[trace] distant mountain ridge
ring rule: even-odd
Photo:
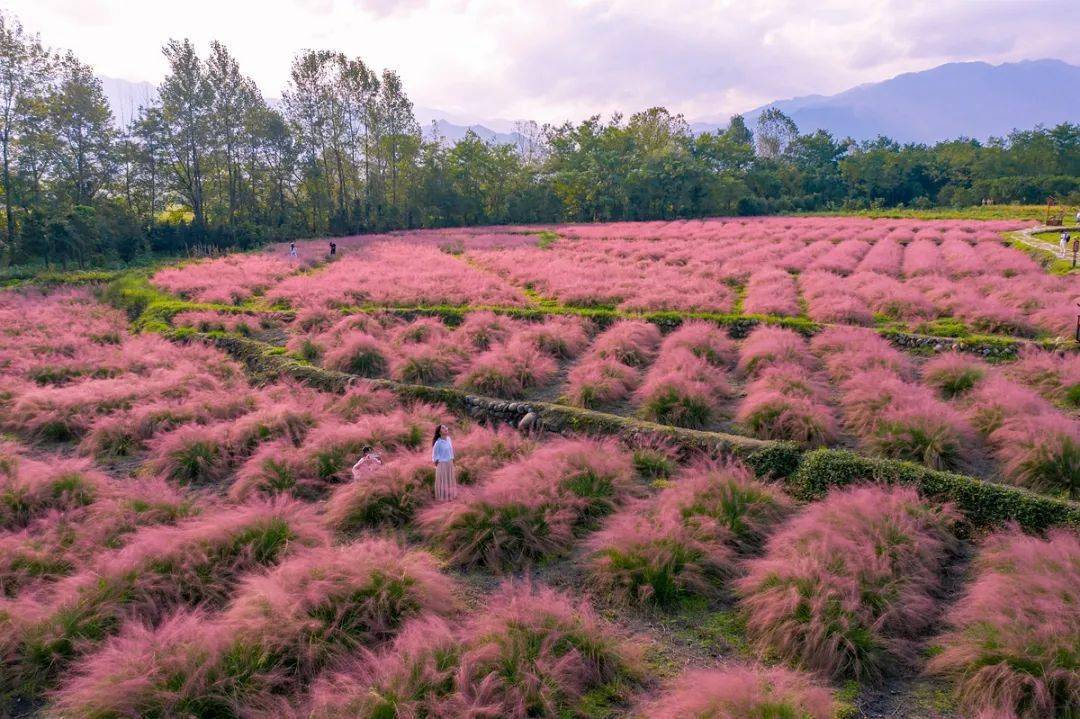
[[[983,140],[993,136],[1004,136],[1012,130],[1080,121],[1080,67],[1057,60],[1037,60],[993,65],[983,62],[948,63],[925,71],[905,73],[884,81],[860,85],[834,95],[810,95],[777,101],[743,113],[751,129],[764,109],[776,107],[792,118],[803,133],[825,128],[835,136],[866,140],[884,135],[898,141],[931,143],[963,136]],[[470,130],[487,142],[516,144],[520,138],[511,121],[499,119],[478,120],[432,108],[417,106],[414,110],[426,138],[437,134],[450,144],[463,138]],[[103,88],[119,124],[124,124],[140,106],[157,97],[157,88],[150,83],[102,77]],[[713,122],[691,122],[691,129],[698,133],[727,127],[727,119]],[[280,106],[280,99],[267,99],[273,106]]]
[[[774,102],[745,113],[744,117],[751,128],[765,109],[775,107],[791,117],[803,133],[825,128],[835,136],[865,140],[884,135],[901,142],[931,143],[963,136],[983,140],[993,136],[1004,136],[1014,129],[1029,129],[1038,124],[1051,126],[1067,121],[1080,122],[1080,68],[1058,60],[1035,60],[993,65],[983,62],[948,63],[925,71],[902,74],[888,80],[860,85],[832,96],[813,95]],[[727,122],[706,123],[692,123],[695,133],[725,127]]]

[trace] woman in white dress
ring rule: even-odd
[[[436,427],[432,448],[432,460],[435,465],[435,499],[440,502],[452,500],[456,498],[458,491],[453,468],[454,452],[447,426],[441,424]]]

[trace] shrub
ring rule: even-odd
[[[288,552],[329,540],[308,509],[286,503],[252,505],[207,514],[174,526],[143,527],[122,550],[102,555],[90,568],[60,582],[48,605],[19,621],[16,669],[10,677],[15,686],[38,687],[50,683],[72,657],[117,631],[123,618],[137,618],[153,622],[161,618],[169,608],[180,605],[221,604],[240,575],[247,570],[276,563]]]
[[[632,491],[634,480],[631,457],[613,444],[584,440],[555,440],[524,459],[504,466],[473,491],[465,491],[456,501],[432,506],[419,516],[420,527],[431,540],[448,552],[451,563],[472,567],[481,565],[496,569],[515,567],[566,551],[572,543],[576,533],[593,527],[599,518],[612,512],[620,500]]]
[[[996,447],[995,453],[1002,461],[1004,474],[1009,481],[1033,490],[1062,495],[1074,500],[1080,499],[1080,425],[1070,417],[1054,414],[1041,414],[1007,421],[990,435],[990,440]]]
[[[323,362],[326,368],[366,377],[380,377],[385,375],[388,369],[387,352],[381,342],[373,337],[364,333],[357,333],[352,336],[345,338],[340,345],[326,353]]]
[[[966,417],[973,427],[985,435],[989,435],[1010,419],[1045,414],[1054,414],[1054,408],[1048,401],[1035,392],[1000,375],[994,373],[974,388],[966,397]]]
[[[634,320],[623,320],[616,323],[597,337],[592,345],[591,352],[598,357],[614,359],[627,366],[640,367],[649,363],[654,357],[661,340],[661,335],[657,326],[649,322]]]
[[[951,528],[957,516],[949,505],[932,509],[922,503],[913,489],[868,487],[832,493],[828,498],[809,507],[769,540],[765,557],[748,562],[746,576],[736,582],[747,617],[747,632],[756,651],[832,677],[876,678],[892,665],[907,663],[914,659],[915,638],[934,621],[941,569],[952,540]]]
[[[82,664],[75,678],[57,694],[57,710],[72,715],[116,716],[126,711],[139,716],[191,715],[200,716],[232,716],[237,706],[280,711],[279,696],[296,691],[330,661],[359,646],[375,644],[392,638],[404,622],[421,612],[444,613],[454,610],[453,582],[439,573],[428,554],[409,552],[389,541],[372,539],[337,548],[321,547],[300,554],[265,575],[249,577],[239,588],[235,598],[220,618],[201,621],[179,617],[155,632],[137,629]],[[122,651],[145,661],[135,665],[118,655]]]
[[[226,426],[218,424],[209,426],[185,425],[152,440],[149,447],[150,457],[147,465],[151,471],[159,474],[165,478],[183,484],[202,485],[211,484],[224,478],[229,468],[230,459],[227,451]]]
[[[687,595],[714,597],[720,594],[723,581],[734,573],[734,553],[730,547],[722,543],[697,536],[691,528],[672,512],[649,513],[640,508],[631,508],[612,517],[603,529],[590,537],[587,546],[591,553],[588,569],[593,588],[603,595],[624,603],[652,603],[668,607]]]
[[[628,397],[640,379],[639,370],[624,364],[611,357],[588,356],[577,363],[569,370],[567,386],[564,392],[564,400],[575,406],[590,408],[600,405],[619,401]]]
[[[646,376],[642,385],[637,391],[635,397],[641,407],[641,415],[647,419],[658,422],[691,428],[700,428],[708,425],[719,413],[721,399],[730,395],[732,391],[722,372],[685,348],[677,347],[661,354]]]
[[[762,439],[785,440],[816,446],[832,443],[836,436],[835,421],[829,407],[804,397],[786,395],[776,391],[751,392],[740,406],[735,419],[746,427],[751,435]]]
[[[506,345],[495,347],[476,358],[472,363],[456,380],[456,385],[463,389],[499,397],[518,398],[525,396],[527,390],[548,383],[557,372],[557,365],[551,357],[525,342],[512,342]]]
[[[808,351],[805,340],[797,333],[791,330],[763,325],[754,329],[742,344],[739,353],[738,370],[748,376],[754,376],[766,366],[785,362],[807,367],[812,366],[813,358]]]
[[[426,453],[393,458],[362,478],[345,484],[334,491],[326,505],[327,525],[342,534],[353,534],[363,530],[384,526],[399,527],[411,521],[417,510],[433,498],[434,468]]]
[[[647,704],[639,714],[643,719],[747,719],[751,718],[800,719],[831,719],[835,716],[836,705],[830,690],[817,684],[809,676],[780,667],[766,668],[733,666],[720,669],[686,671],[657,699]]]
[[[496,593],[490,604],[461,626],[451,626],[433,617],[422,618],[405,627],[392,646],[380,652],[365,651],[350,666],[318,682],[312,692],[312,719],[375,718],[393,716],[497,716],[509,719],[583,715],[586,694],[595,690],[611,690],[635,681],[640,673],[639,651],[631,644],[612,635],[614,631],[587,606],[546,588],[506,585]]]
[[[950,399],[968,392],[985,376],[985,364],[980,361],[956,352],[951,352],[940,355],[926,363],[923,369],[923,377],[925,382],[935,389],[946,399]]]
[[[733,365],[737,357],[737,348],[734,341],[729,338],[724,330],[709,322],[694,320],[690,320],[683,323],[664,338],[660,349],[661,353],[670,353],[679,349],[685,349],[708,363],[717,367],[725,367]]]
[[[677,479],[658,496],[657,504],[661,512],[672,512],[682,518],[683,522],[693,526],[698,533],[727,543],[742,553],[758,548],[772,528],[792,513],[794,505],[784,492],[755,478],[743,465],[708,462],[698,462],[683,470]]]
[[[1013,531],[990,536],[975,561],[975,579],[946,617],[950,628],[939,640],[942,651],[930,660],[929,670],[954,679],[963,710],[970,715],[1034,719],[1075,716],[1080,710],[1080,679],[1076,664],[1076,649],[1080,642],[1080,540],[1074,532],[1056,531],[1043,540]]]
[[[515,322],[509,318],[501,316],[489,311],[468,313],[454,333],[464,338],[466,344],[476,350],[486,350],[507,340],[515,328]]]

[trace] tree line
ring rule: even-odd
[[[1020,131],[984,142],[963,138],[931,145],[898,143],[883,137],[860,143],[821,131],[803,134],[781,111],[766,110],[752,128],[737,114],[723,131],[693,133],[685,119],[662,108],[556,126],[519,123],[516,145],[487,142],[471,132],[454,144],[421,129],[399,75],[337,52],[310,50],[295,57],[281,102],[269,103],[224,45],[214,41],[204,57],[188,40],[171,40],[163,49],[169,70],[154,100],[139,108],[125,126],[118,125],[94,70],[70,53],[52,51],[8,14],[0,14],[0,213],[0,265],[42,262],[64,265],[133,259],[151,253],[180,253],[196,248],[248,248],[270,240],[427,227],[536,222],[640,220],[906,206],[972,205],[982,201],[1039,203],[1049,194],[1074,203],[1080,199],[1080,124]]]

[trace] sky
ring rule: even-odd
[[[49,46],[72,50],[101,75],[157,84],[166,72],[160,48],[170,38],[189,38],[204,51],[212,38],[224,42],[267,97],[281,97],[294,53],[309,48],[340,50],[363,59],[369,66],[397,70],[416,106],[441,109],[452,122],[526,118],[548,123],[662,105],[693,120],[718,120],[774,100],[815,93],[825,94],[954,61],[980,60],[994,63],[1051,57],[1080,65],[1080,6],[1076,0],[344,0],[189,0],[165,3],[154,0],[4,0],[1,4]]]

